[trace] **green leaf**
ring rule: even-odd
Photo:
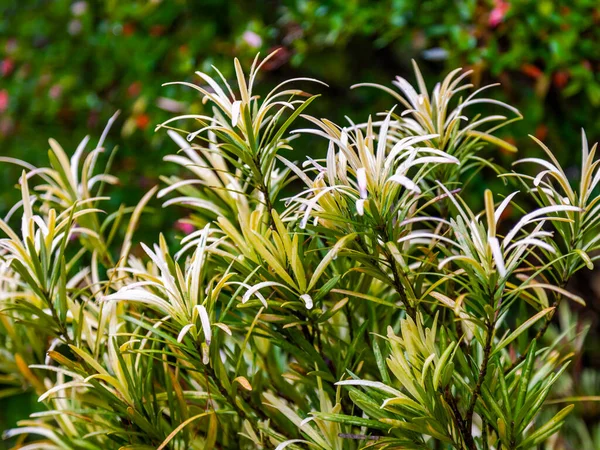
[[[525,449],[533,447],[545,441],[549,437],[560,429],[567,415],[571,412],[575,405],[569,405],[558,412],[555,416],[536,431],[529,435],[517,448],[521,448]]]
[[[526,397],[527,393],[528,386],[533,368],[534,363],[535,359],[536,345],[536,340],[534,339],[531,343],[528,354],[526,359],[524,368],[522,371],[521,376],[519,381],[518,390],[517,400],[515,406],[515,410],[518,414],[522,407]]]
[[[440,378],[444,369],[446,368],[446,364],[452,360],[451,355],[454,355],[453,351],[455,348],[456,344],[455,342],[451,342],[446,349],[436,364],[436,365],[433,377],[433,386],[436,391],[439,385]]]
[[[310,280],[308,287],[308,291],[312,290],[323,273],[329,264],[336,258],[338,253],[348,242],[353,240],[356,236],[356,233],[352,233],[345,236],[338,241],[331,249],[321,261],[315,270]]]
[[[522,324],[509,335],[500,342],[493,351],[491,355],[494,355],[516,339],[517,337],[542,318],[555,309],[554,307],[549,307],[539,312],[530,318]]]
[[[330,421],[343,424],[385,430],[389,429],[389,425],[382,422],[358,417],[341,414],[324,413],[320,412],[312,413],[315,417],[326,421]]]
[[[390,385],[392,384],[387,368],[385,360],[381,352],[378,341],[376,335],[372,340],[373,350],[375,357],[378,369],[384,383]]]

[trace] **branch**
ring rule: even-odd
[[[393,282],[394,288],[399,295],[409,317],[411,317],[416,323],[417,317],[417,313],[416,309],[409,301],[406,295],[406,292],[401,282],[397,267],[396,266],[396,262],[393,256],[389,254],[386,249],[386,257],[391,268],[393,276]]]
[[[254,159],[254,163],[257,169],[257,174],[260,181],[259,185],[257,187],[262,194],[264,198],[265,207],[266,207],[269,219],[269,226],[275,227],[272,210],[273,210],[273,204],[271,199],[270,194],[265,177],[261,168],[261,162],[258,156]]]
[[[472,425],[472,420],[477,399],[480,394],[483,382],[486,376],[490,357],[492,349],[492,344],[494,333],[495,321],[491,320],[487,321],[486,340],[484,348],[484,355],[477,381],[469,406],[466,417],[467,427],[470,433]]]
[[[452,395],[448,387],[447,386],[444,392],[444,396],[453,413],[453,417],[455,424],[459,431],[463,441],[468,450],[477,450],[470,429],[467,428],[466,422],[459,410],[456,401]]]

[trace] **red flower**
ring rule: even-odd
[[[275,48],[270,49],[268,53],[270,53],[276,50],[278,52],[269,59],[265,64],[264,62],[263,69],[266,71],[271,71],[277,69],[288,61],[292,55],[290,50],[283,46],[279,46]]]
[[[548,132],[548,129],[546,125],[542,124],[541,124],[539,125],[538,125],[535,131],[535,137],[541,141],[544,141],[547,136]]]
[[[135,119],[137,127],[141,129],[145,129],[149,124],[150,123],[150,119],[148,115],[146,114],[140,114]]]
[[[543,73],[537,66],[530,64],[523,64],[521,67],[521,71],[526,75],[532,78],[536,79],[540,77]]]
[[[122,31],[124,36],[128,36],[132,35],[135,31],[136,27],[134,23],[128,22],[123,25],[123,27]]]
[[[154,25],[150,27],[149,34],[152,36],[157,37],[163,35],[166,31],[167,30],[166,26],[162,25]]]
[[[0,91],[0,113],[1,113],[5,112],[8,108],[9,104],[9,94],[7,90],[3,89],[1,90]]]
[[[553,82],[555,86],[559,89],[560,89],[564,88],[567,84],[569,79],[569,75],[568,72],[564,71],[557,71],[553,76]]]
[[[131,83],[127,89],[127,93],[129,97],[137,97],[140,93],[142,88],[142,84],[140,81],[136,81],[132,83]]]

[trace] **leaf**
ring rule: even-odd
[[[382,409],[384,409],[388,406],[394,406],[399,405],[408,407],[414,410],[420,414],[426,413],[425,412],[424,408],[419,404],[407,396],[403,396],[399,397],[395,397],[386,399],[381,406]]]
[[[350,425],[372,428],[376,429],[385,430],[389,429],[389,425],[383,423],[378,421],[351,416],[342,414],[337,414],[316,412],[312,414],[317,418],[328,421]]]
[[[575,405],[569,405],[558,412],[555,416],[536,431],[529,435],[517,448],[529,448],[537,445],[544,441],[561,427],[567,415],[571,412]]]
[[[297,289],[297,285],[286,271],[284,267],[277,260],[260,241],[257,233],[250,229],[250,232],[246,235],[252,246],[256,251],[269,265],[277,274],[283,280],[290,286]]]
[[[67,389],[84,387],[91,388],[93,387],[93,385],[82,381],[71,381],[64,383],[55,385],[50,389],[48,390],[38,398],[38,402],[42,402],[48,398],[53,394]]]
[[[600,402],[600,396],[574,396],[572,397],[567,397],[558,399],[554,399],[547,402],[545,403],[548,404],[568,403],[575,402]]]
[[[575,249],[574,251],[579,255],[589,270],[593,270],[594,268],[594,263],[586,252],[580,249]]]
[[[376,336],[372,341],[374,356],[375,354],[376,363],[380,374],[384,383],[390,385],[391,381],[384,358],[381,352],[378,341]]]
[[[210,346],[211,341],[212,337],[211,325],[209,317],[206,308],[202,305],[196,305],[195,309],[196,309],[200,318],[203,331],[205,338],[206,345]]]
[[[531,283],[523,285],[513,291],[518,292],[522,290],[529,289],[537,289],[541,288],[552,291],[557,292],[562,295],[570,299],[583,306],[587,306],[585,302],[581,297],[574,294],[558,286],[551,285],[546,283]]]
[[[19,353],[16,353],[14,356],[15,362],[19,371],[27,381],[29,383],[35,388],[37,393],[39,394],[43,393],[46,389],[43,382],[36,376]],[[19,392],[23,392],[23,389],[19,387]]]
[[[189,418],[177,426],[167,437],[157,448],[157,450],[161,450],[165,448],[172,439],[186,426],[192,422],[209,415],[216,414],[216,411],[208,411],[196,415]]]
[[[401,392],[383,383],[375,381],[365,380],[342,380],[344,381],[339,381],[334,385],[343,385],[358,386],[369,387],[383,391],[398,397],[404,396]]]
[[[526,397],[529,383],[535,359],[536,349],[536,340],[534,339],[531,343],[527,357],[525,361],[525,365],[520,377],[518,388],[518,393],[516,403],[514,408],[518,415],[522,407]]]
[[[209,424],[205,444],[205,450],[211,450],[215,448],[217,438],[218,426],[218,419],[216,414],[212,414],[209,418]]]
[[[345,236],[338,241],[331,249],[322,260],[317,267],[314,272],[311,278],[307,289],[309,291],[313,289],[320,277],[330,263],[336,258],[339,251],[342,248],[350,241],[356,237],[356,233],[352,233]]]
[[[549,307],[539,312],[530,318],[522,324],[516,329],[508,336],[500,342],[492,352],[492,356],[497,353],[513,341],[521,334],[543,317],[555,309],[554,307]]]
[[[393,308],[400,309],[401,306],[391,303],[387,301],[374,296],[357,292],[341,289],[332,289],[331,292],[338,293],[344,295],[348,295],[354,297],[361,298],[369,301],[387,306]]]
[[[490,134],[474,130],[470,130],[465,133],[469,136],[479,138],[495,145],[499,146],[499,147],[512,153],[516,153],[518,151],[517,147],[497,137]]]
[[[237,382],[238,383],[246,390],[248,391],[252,391],[253,389],[250,383],[246,378],[242,376],[239,376],[233,380],[233,383]]]
[[[488,228],[488,237],[496,237],[496,227],[495,212],[493,196],[492,190],[486,189],[484,195],[486,216]]]
[[[92,356],[85,351],[73,345],[69,345],[69,348],[81,358],[81,359],[95,370],[96,370],[98,374],[109,375],[109,374],[98,362],[94,360]]]
[[[345,306],[348,302],[348,297],[344,297],[343,299],[338,302],[331,308],[321,315],[318,320],[318,323],[323,323],[327,321],[332,317]]]
[[[300,439],[290,439],[292,440],[287,440],[279,444],[275,449],[276,450],[282,450],[284,449],[290,445],[298,443],[304,443],[308,445],[313,446],[316,448],[320,448],[318,446],[313,443],[312,442]]]
[[[442,371],[446,368],[446,364],[452,360],[453,351],[456,345],[456,342],[451,342],[446,349],[440,358],[436,365],[433,377],[433,386],[435,390],[437,390],[442,373]]]

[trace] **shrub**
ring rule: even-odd
[[[167,187],[151,189],[137,205],[107,212],[109,187],[118,181],[108,173],[114,152],[105,155],[104,143],[113,119],[91,151],[87,136],[70,156],[51,138],[48,167],[38,168],[9,157],[0,160],[24,167],[19,183],[22,198],[0,223],[1,344],[0,365],[9,396],[25,387],[35,392],[46,408],[4,434],[27,448],[66,449],[315,448],[319,449],[392,448],[532,448],[556,436],[574,405],[556,409],[570,393],[567,366],[581,348],[586,329],[574,331],[568,315],[550,341],[546,336],[558,308],[569,313],[567,301],[584,302],[565,287],[577,270],[593,266],[599,244],[598,161],[583,135],[581,180],[573,187],[550,150],[538,141],[546,157],[519,160],[540,170],[532,175],[502,169],[485,153],[490,146],[516,150],[492,133],[521,116],[513,107],[470,90],[467,72],[453,71],[430,92],[415,64],[416,88],[398,76],[394,89],[378,85],[399,104],[393,110],[344,126],[303,114],[317,96],[293,86],[316,81],[308,79],[287,80],[263,97],[255,93],[256,74],[269,59],[256,58],[247,78],[236,59],[237,86],[199,72],[204,85],[184,84],[198,91],[213,113],[177,116],[161,124],[180,150],[164,159],[186,168],[188,176],[164,178]],[[133,239],[155,195],[190,211],[181,242],[136,246]],[[474,211],[465,200],[474,172],[495,170],[507,185],[507,194],[484,192],[484,211]],[[328,146],[327,158],[295,164],[282,154],[301,145],[305,134],[315,135]],[[472,115],[471,106],[484,103],[497,107],[498,115]],[[309,121],[310,128],[295,128],[299,120]]]

